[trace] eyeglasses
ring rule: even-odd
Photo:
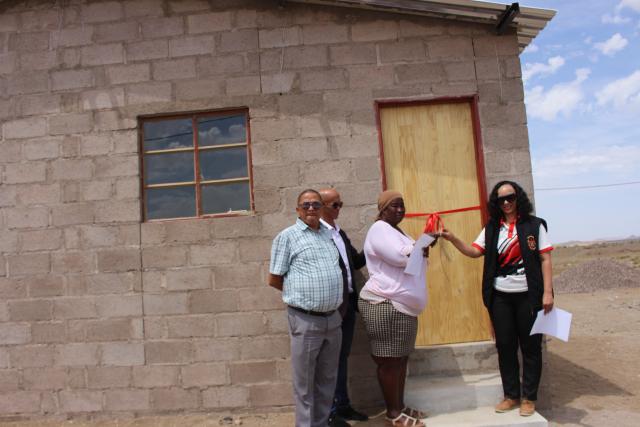
[[[337,202],[334,202],[326,206],[333,208],[334,209],[339,209],[343,207],[343,202],[341,201]]]
[[[517,197],[518,196],[514,193],[504,196],[498,197],[497,200],[498,205],[500,205],[504,204],[505,201],[511,203],[515,202]]]
[[[313,201],[315,202],[304,202],[298,205],[298,207],[303,209],[304,210],[308,210],[312,208],[315,210],[319,210],[322,206],[322,203],[317,201]]]

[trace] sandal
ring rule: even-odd
[[[388,422],[391,427],[426,427],[425,423],[420,420],[409,415],[403,412],[395,418],[385,417],[386,421]]]
[[[427,418],[430,415],[426,412],[425,412],[415,409],[409,407],[405,407],[402,411],[404,413],[414,418],[421,419]]]

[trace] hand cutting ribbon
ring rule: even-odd
[[[440,216],[449,214],[454,213],[470,211],[475,210],[480,210],[482,206],[478,205],[479,206],[474,206],[456,209],[441,211],[434,212],[430,213],[406,213],[404,217],[408,218],[421,217],[425,216],[427,217],[424,230],[424,233],[439,233],[444,229],[444,225],[442,220]]]

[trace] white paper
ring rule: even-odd
[[[426,260],[423,255],[423,248],[429,246],[435,239],[432,235],[426,234],[422,234],[415,244],[408,261],[404,271],[407,274],[415,276],[420,274],[424,271],[425,267],[425,262]]]
[[[531,331],[530,335],[541,333],[552,336],[567,342],[569,338],[572,314],[561,309],[553,308],[550,312],[545,315],[543,310],[539,311]]]

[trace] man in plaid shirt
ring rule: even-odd
[[[291,343],[292,374],[296,414],[296,427],[327,427],[335,387],[342,333],[341,328],[342,318],[338,310],[343,296],[343,273],[339,264],[339,253],[326,227],[320,224],[320,210],[323,204],[320,194],[314,190],[305,190],[298,197],[296,210],[298,214],[296,223],[279,233],[273,241],[271,255],[269,285],[281,291],[286,305]]]

